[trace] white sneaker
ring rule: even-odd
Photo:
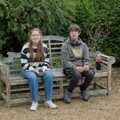
[[[57,108],[57,106],[50,100],[49,100],[45,102],[45,105],[50,108],[53,109]]]
[[[35,111],[36,111],[38,106],[38,102],[32,102],[32,104],[30,108],[30,110]]]

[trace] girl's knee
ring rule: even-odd
[[[47,70],[46,72],[45,70],[43,77],[52,78],[53,78],[53,74],[52,70]]]
[[[24,75],[25,78],[32,80],[36,80],[37,78],[37,76],[34,72],[30,71],[26,71],[26,73]]]
[[[53,76],[53,74],[52,70],[48,70],[44,72],[44,74],[49,76]]]

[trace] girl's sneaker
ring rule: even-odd
[[[45,105],[50,108],[53,109],[57,108],[57,106],[50,100],[49,100],[45,102]]]
[[[32,102],[32,104],[30,108],[30,110],[35,111],[36,111],[38,106],[38,102]]]

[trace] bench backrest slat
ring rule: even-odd
[[[58,63],[58,59],[60,64],[61,62],[61,52],[62,46],[65,40],[65,38],[60,36],[56,36],[50,35],[52,36],[44,36],[43,39],[44,43],[46,43],[49,50],[50,61],[51,65],[55,67],[56,65],[55,66],[56,62],[55,64],[56,60],[54,59],[58,58],[57,61]]]

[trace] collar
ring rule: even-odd
[[[80,39],[76,40],[72,40],[68,39],[69,43],[73,46],[80,46],[78,45],[82,44],[82,40]]]

